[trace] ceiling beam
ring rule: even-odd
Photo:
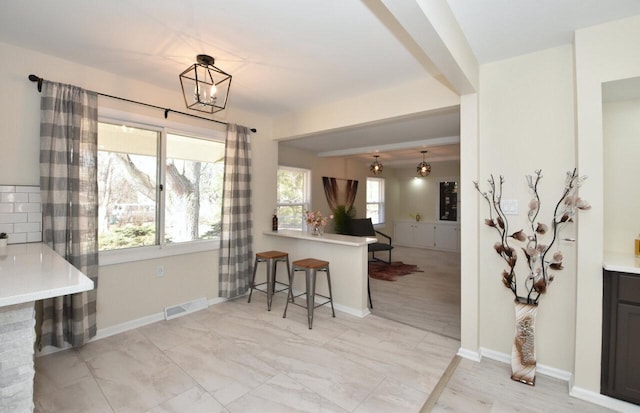
[[[444,137],[427,139],[415,141],[402,142],[383,145],[362,147],[339,150],[320,152],[316,155],[319,157],[325,157],[346,156],[382,152],[386,152],[405,149],[410,149],[422,147],[428,147],[458,144],[460,143],[460,136],[452,136],[450,137]]]
[[[425,53],[459,95],[474,93],[478,91],[479,77],[479,66],[476,58],[450,8],[445,0],[378,0],[384,5],[413,40]]]

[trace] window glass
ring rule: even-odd
[[[164,238],[166,242],[181,242],[219,237],[220,233],[222,190],[224,167],[224,143],[172,134],[167,134],[167,151],[165,175],[166,189],[165,200],[166,206]]]
[[[98,177],[99,199],[99,250],[104,251],[217,238],[220,233],[221,205],[224,158],[224,143],[175,133],[167,133],[161,128],[98,122]],[[163,146],[167,151],[160,151]]]
[[[157,157],[160,135],[158,131],[99,122],[98,131],[98,176],[99,206],[99,250],[108,250],[157,244],[157,202],[158,196],[157,175]]]
[[[371,218],[373,224],[379,224],[384,223],[384,179],[380,178],[367,178],[367,192],[366,217]]]
[[[277,190],[277,214],[279,221],[279,229],[291,229],[302,230],[304,227],[304,212],[309,209],[309,193],[310,171],[305,169],[292,168],[288,167],[279,167],[278,171]]]

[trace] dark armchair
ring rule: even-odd
[[[372,253],[372,259],[375,260],[385,262],[389,264],[391,263],[391,250],[393,249],[391,237],[379,231],[375,230],[370,218],[366,218],[364,219],[352,219],[350,227],[350,235],[354,236],[377,237],[379,235],[384,238],[386,238],[386,242],[376,242],[368,245],[368,252]],[[375,256],[375,252],[388,252],[388,262]]]

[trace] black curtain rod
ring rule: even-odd
[[[203,120],[215,122],[221,124],[227,125],[229,123],[213,119],[206,118],[199,116],[162,107],[146,103],[119,97],[98,92],[94,92],[101,96],[128,102],[153,108],[157,109],[164,110],[164,114],[165,120],[168,116],[169,112],[191,117]],[[33,74],[28,75],[29,80],[33,82],[37,82],[38,93],[42,91],[42,83],[44,79]],[[251,132],[256,133],[257,129],[253,128],[249,128]]]

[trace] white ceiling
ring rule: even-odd
[[[233,75],[229,106],[275,116],[437,74],[437,70],[428,59],[416,59],[389,26],[388,14],[381,0],[286,0],[270,1],[156,0],[149,2],[122,0],[91,2],[72,0],[3,0],[0,4],[0,41],[31,49],[180,92],[178,74],[192,63],[199,53],[212,54],[218,67]],[[640,13],[640,0],[447,0],[479,61],[485,63],[571,42],[575,29]],[[429,114],[423,119],[411,118],[319,135],[285,143],[316,151],[361,149],[364,157],[369,159],[377,149],[387,164],[411,158],[413,163],[428,138],[446,138],[460,133],[456,109]],[[427,145],[435,158],[457,156],[458,146],[454,143],[439,151]],[[415,142],[417,146],[399,151],[381,150],[399,142]],[[46,68],[34,68],[35,74],[47,78]]]

